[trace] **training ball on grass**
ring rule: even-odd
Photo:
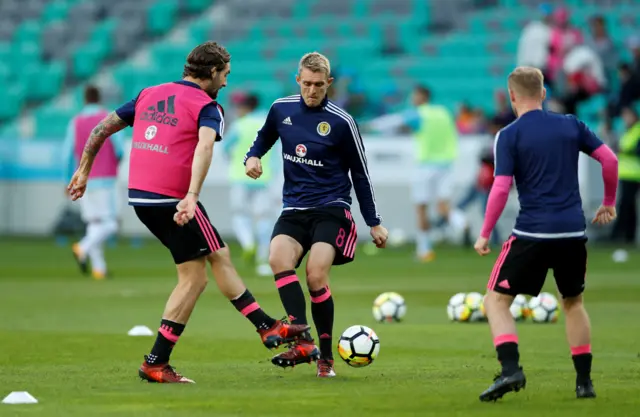
[[[510,307],[510,311],[513,318],[517,321],[522,321],[526,319],[526,318],[530,316],[530,312],[527,299],[523,294],[518,294],[514,299]]]
[[[389,231],[387,243],[392,247],[398,247],[403,245],[407,243],[408,239],[407,233],[403,229],[397,228],[398,229],[393,229]]]
[[[379,322],[385,322],[389,323],[394,322],[400,322],[406,313],[406,306],[404,298],[396,292],[386,292],[381,294],[374,300],[373,309],[373,315],[375,320]]]
[[[530,298],[529,305],[530,315],[533,322],[538,323],[553,323],[557,321],[559,317],[559,306],[557,298],[552,293],[542,292],[536,297]]]
[[[349,365],[353,367],[364,367],[370,365],[379,354],[380,346],[380,342],[378,337],[372,329],[362,325],[355,325],[346,329],[340,337],[338,344],[338,352],[341,358]]]
[[[477,292],[471,292],[466,295],[465,300],[465,304],[469,310],[469,322],[475,322],[484,321],[486,317],[483,303],[484,299],[483,295]]]
[[[469,308],[465,303],[466,293],[458,293],[451,297],[447,306],[447,315],[449,320],[453,321],[464,322],[468,321],[471,315],[471,312]]]
[[[612,257],[613,261],[617,263],[624,263],[628,261],[628,253],[626,250],[622,249],[618,249],[613,252]]]

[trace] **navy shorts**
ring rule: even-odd
[[[586,238],[573,239],[531,240],[511,236],[504,244],[496,262],[487,286],[489,290],[513,296],[520,294],[537,296],[543,288],[548,271],[552,270],[559,291],[564,298],[578,296],[584,291],[587,259]]]
[[[272,235],[272,239],[278,235],[287,235],[296,240],[302,246],[303,251],[297,262],[297,269],[313,244],[320,242],[328,243],[334,247],[337,252],[332,265],[341,265],[353,261],[355,257],[357,238],[357,229],[350,210],[344,207],[329,206],[300,210],[284,210],[275,224]]]
[[[216,228],[212,225],[202,204],[198,202],[194,218],[184,226],[177,225],[173,219],[176,209],[175,205],[167,206],[134,206],[135,213],[141,221],[156,238],[170,251],[175,263],[179,264],[205,256],[226,246]]]

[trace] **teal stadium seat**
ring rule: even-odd
[[[45,8],[41,16],[42,23],[46,24],[57,21],[64,21],[66,18],[73,4],[69,1],[51,1]]]
[[[58,62],[44,63],[34,68],[38,70],[37,71],[30,84],[29,90],[34,92],[32,97],[36,100],[47,100],[52,98],[55,96],[62,90],[66,71],[66,65],[60,61]]]
[[[0,100],[0,120],[13,118],[19,115],[25,99],[25,89],[23,84],[13,84],[4,91],[4,96],[2,100]]]
[[[213,5],[214,1],[212,0],[185,0],[184,2],[186,11],[190,13],[195,13],[200,12]]]
[[[165,35],[176,23],[178,11],[178,4],[177,0],[160,0],[149,6],[147,17],[147,26],[150,33],[155,36]]]
[[[101,65],[108,54],[109,43],[106,43],[102,41],[91,41],[80,47],[73,52],[73,75],[79,79],[85,79],[94,74],[98,71]]]
[[[39,21],[33,20],[28,20],[23,22],[18,28],[14,35],[14,43],[18,44],[18,45],[26,43],[36,43],[40,41],[42,30],[42,26]]]
[[[90,36],[89,42],[92,44],[101,44],[104,52],[106,56],[112,53],[113,35],[118,27],[118,21],[114,19],[108,19],[96,25],[92,32]]]
[[[47,107],[37,110],[34,115],[36,122],[36,137],[43,138],[63,139],[66,134],[66,130],[69,122],[74,115],[73,109],[61,109],[53,107]]]
[[[209,34],[213,26],[211,22],[206,19],[202,19],[194,23],[189,29],[189,37],[191,45],[196,45],[204,42],[209,40]]]

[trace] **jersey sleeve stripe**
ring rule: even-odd
[[[493,151],[494,163],[494,177],[495,177],[498,164],[497,155],[497,146],[501,131],[498,131],[495,136],[494,141]]]
[[[378,211],[375,194],[368,170],[367,161],[361,137],[359,133],[355,122],[352,117],[331,102],[327,103],[327,111],[337,115],[347,122],[350,128],[354,142],[355,142],[357,151],[365,173],[369,186],[376,215],[376,218],[381,219],[381,217]]]
[[[296,102],[300,100],[300,95],[292,95],[294,96],[289,96],[281,98],[278,99],[274,101],[274,105],[275,103],[292,102]]]
[[[221,105],[216,105],[220,118],[220,132],[218,132],[220,138],[224,137],[224,133],[225,123],[223,112],[220,106]]]

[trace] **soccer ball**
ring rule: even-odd
[[[373,315],[376,321],[381,322],[398,322],[406,315],[406,305],[403,297],[397,293],[393,292],[386,292],[381,294],[375,299],[373,307]]]
[[[389,231],[388,238],[388,243],[393,247],[399,247],[405,244],[408,240],[407,235],[403,229],[397,228],[399,229],[393,229]]]
[[[554,295],[546,292],[542,292],[536,297],[531,298],[529,305],[530,314],[533,322],[540,323],[552,323],[557,321],[560,313],[559,308],[558,301]]]
[[[364,367],[370,365],[379,354],[380,346],[379,338],[373,330],[365,326],[359,325],[355,325],[346,329],[342,334],[338,343],[338,352],[341,358],[349,365],[353,367]]]
[[[483,301],[484,299],[483,295],[477,292],[471,292],[466,295],[464,302],[468,308],[470,313],[468,321],[473,322],[483,321],[486,317],[485,314]]]
[[[458,293],[450,298],[447,308],[447,315],[449,320],[463,322],[468,321],[471,315],[471,311],[465,302],[466,297],[467,293]]]
[[[521,321],[526,319],[530,314],[527,298],[523,295],[519,294],[514,299],[510,307],[510,311],[513,317],[517,321]]]

